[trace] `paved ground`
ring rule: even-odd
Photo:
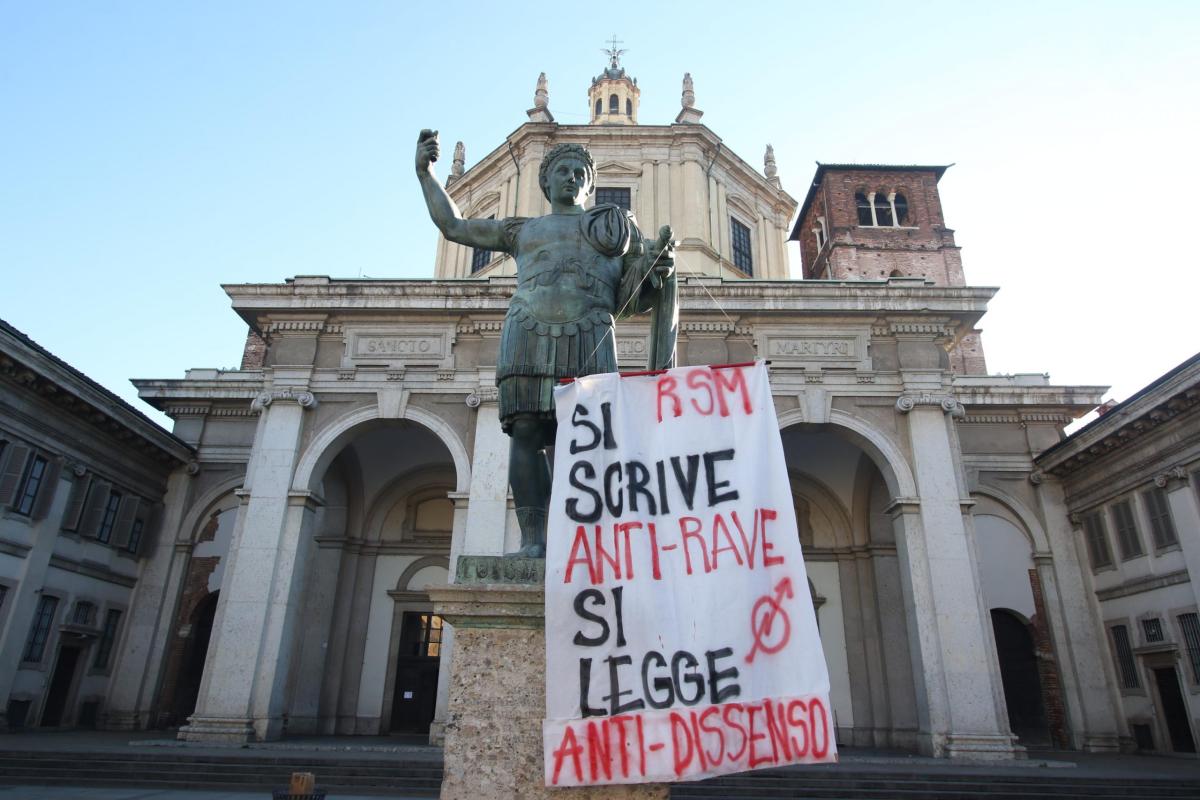
[[[284,741],[225,747],[199,746],[177,742],[167,731],[139,732],[115,732],[40,731],[0,734],[0,750],[32,750],[60,752],[161,752],[166,748],[186,748],[189,754],[261,755],[265,752],[303,752],[306,759],[343,758],[388,760],[402,752],[407,759],[441,760],[441,749],[424,744],[424,737],[296,737]],[[1074,778],[1167,778],[1200,781],[1200,758],[1097,754],[1068,751],[1032,751],[1026,760],[980,763],[952,762],[879,749],[851,748],[842,750],[841,763],[829,766],[788,768],[802,770],[873,772],[952,773],[986,776],[1046,770]],[[140,788],[118,789],[95,789],[75,787],[0,786],[0,800],[264,800],[271,795],[263,792],[191,791]],[[327,800],[378,800],[378,796],[331,793]],[[412,797],[393,795],[394,800],[416,800]]]

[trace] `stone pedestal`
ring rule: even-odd
[[[540,578],[544,571],[544,561],[480,556],[462,556],[458,563],[455,585],[428,589],[436,612],[455,628],[455,651],[451,667],[444,749],[444,776],[440,795],[443,800],[536,800],[540,798],[595,800],[667,800],[668,788],[662,784],[550,789],[545,788],[541,727],[545,706],[544,590]]]

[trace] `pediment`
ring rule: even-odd
[[[621,175],[637,177],[641,175],[642,171],[640,167],[627,164],[615,161],[608,161],[602,163],[596,167],[597,174],[611,175]]]

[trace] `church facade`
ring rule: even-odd
[[[544,79],[524,125],[467,171],[464,147],[457,147],[446,186],[466,217],[498,218],[546,213],[536,174],[542,155],[556,143],[585,143],[596,161],[596,200],[631,209],[645,232],[669,223],[679,239],[680,365],[767,359],[814,603],[832,682],[831,700],[841,744],[896,747],[943,756],[1017,757],[1027,745],[1113,751],[1132,741],[1127,713],[1154,716],[1154,705],[1124,706],[1082,532],[1071,523],[1077,497],[1064,470],[1037,460],[1061,445],[1064,425],[1098,405],[1104,387],[1055,386],[1044,375],[988,376],[978,326],[995,289],[969,286],[937,192],[941,166],[820,165],[799,202],[784,190],[769,145],[761,172],[729,150],[701,119],[690,77],[685,77],[679,115],[671,125],[638,122],[640,89],[615,56],[589,89],[590,124],[564,126],[554,120]],[[442,733],[455,633],[434,614],[426,587],[453,583],[458,556],[510,552],[520,540],[506,481],[508,441],[499,426],[495,366],[502,321],[516,282],[510,257],[440,242],[432,280],[349,280],[301,275],[279,284],[227,284],[233,309],[251,332],[238,370],[191,369],[183,378],[137,382],[142,398],[169,415],[189,455],[173,471],[155,548],[142,556],[101,720],[113,729],[181,725],[179,737],[196,742],[262,740],[297,734]],[[618,359],[624,370],[644,367],[649,322],[635,317],[617,324]],[[804,279],[792,280],[784,240],[799,241]],[[1190,558],[1196,531],[1178,534],[1180,559]],[[1194,607],[1189,583],[1173,601],[1181,614]]]

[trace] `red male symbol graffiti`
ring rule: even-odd
[[[790,577],[785,577],[774,587],[774,596],[768,595],[761,597],[752,608],[751,617],[751,626],[755,640],[753,647],[745,659],[746,663],[752,663],[758,650],[770,655],[779,652],[789,642],[791,631],[790,620],[782,605],[784,598],[790,599],[795,597]],[[776,617],[780,619],[777,627]]]

